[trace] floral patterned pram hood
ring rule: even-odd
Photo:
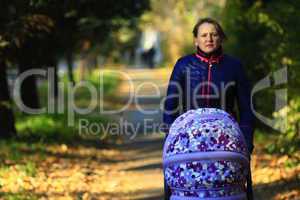
[[[213,108],[203,108],[195,110],[191,110],[183,114],[176,119],[172,125],[164,145],[163,156],[163,161],[165,178],[171,190],[172,194],[171,199],[234,199],[245,199],[245,186],[249,165],[249,155],[243,135],[238,124],[231,115],[222,110]]]

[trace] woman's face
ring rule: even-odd
[[[195,42],[195,45],[199,47],[202,51],[206,53],[210,53],[219,48],[222,42],[220,37],[214,25],[210,23],[202,23],[198,28],[198,32],[197,37],[194,38]]]

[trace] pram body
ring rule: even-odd
[[[171,200],[197,200],[201,199],[210,200],[246,200],[245,184],[247,175],[249,171],[249,155],[244,137],[239,128],[239,125],[231,115],[222,110],[214,108],[202,108],[195,110],[190,110],[177,118],[172,125],[164,145],[163,156],[164,173],[166,181],[171,190]]]

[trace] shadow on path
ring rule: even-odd
[[[162,169],[162,164],[160,163],[156,163],[154,164],[150,164],[142,166],[136,167],[125,169],[125,171],[141,171],[145,170],[158,169]]]
[[[258,200],[275,199],[300,200],[300,196],[295,196],[293,195],[298,195],[290,192],[292,191],[298,191],[299,195],[300,189],[300,178],[292,178],[292,179],[277,181],[271,183],[259,184],[254,186],[254,193],[256,198],[254,199]]]

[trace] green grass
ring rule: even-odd
[[[110,122],[109,120],[99,115],[91,116],[93,115],[81,115],[75,114],[74,126],[68,126],[68,118],[67,114],[52,114],[30,115],[22,115],[20,114],[16,120],[17,139],[29,142],[54,143],[68,143],[77,142],[84,139],[79,133],[79,119],[86,119],[90,123],[94,122],[99,123],[106,124]],[[102,133],[99,133],[95,139],[102,137]],[[18,157],[17,153],[15,156]]]
[[[18,111],[15,112],[16,119],[17,139],[23,140],[28,142],[55,143],[68,143],[82,139],[82,138],[78,133],[79,119],[86,119],[90,122],[105,123],[109,123],[109,120],[101,116],[97,108],[99,108],[99,101],[100,89],[103,88],[104,96],[110,97],[114,94],[119,82],[119,78],[115,75],[108,72],[104,72],[102,83],[99,78],[100,74],[99,69],[91,72],[90,76],[86,80],[96,89],[98,100],[91,103],[91,96],[90,91],[84,87],[78,87],[75,93],[74,105],[79,108],[86,108],[92,103],[97,103],[96,108],[90,114],[84,115],[75,113],[74,120],[75,122],[73,126],[68,126],[70,120],[68,117],[68,102],[69,104],[67,85],[68,81],[66,75],[62,77],[60,81],[64,83],[63,94],[63,113],[57,114],[50,114],[48,113],[35,115],[29,114],[24,114]],[[49,99],[48,96],[48,84],[46,80],[39,85],[39,94],[41,107],[47,107]],[[18,159],[19,155],[16,153],[12,152],[12,157]],[[75,72],[75,80],[78,81],[78,72]],[[102,132],[97,136],[101,137]]]
[[[24,193],[0,193],[0,198],[1,196],[6,200],[37,200],[39,199],[38,196],[35,195],[28,192]]]
[[[90,87],[94,88],[97,94],[97,100],[99,100],[101,94],[101,98],[108,99],[110,100],[114,98],[117,88],[120,82],[120,78],[116,75],[112,73],[108,72],[103,72],[103,81],[100,81],[100,70],[94,70],[84,81],[88,83]],[[91,96],[89,89],[83,86],[77,86],[74,94],[75,98],[75,105],[81,108],[85,108],[90,104]],[[63,101],[66,109],[69,100],[67,95],[71,92],[68,87],[70,83],[68,79],[66,74],[60,78],[60,83],[63,87],[59,89],[63,90]],[[39,94],[40,102],[42,107],[46,107],[48,104],[48,82],[46,81],[39,86]],[[75,71],[74,75],[76,83],[79,85],[80,82],[78,72]],[[96,102],[99,104],[99,101]]]
[[[7,166],[4,162],[4,160],[8,160],[14,163],[23,163],[25,157],[33,153],[38,155],[39,156],[39,160],[44,160],[46,156],[46,153],[45,144],[40,142],[32,142],[30,143],[26,141],[22,141],[14,139],[9,139],[11,140],[2,140],[0,141],[1,149],[0,153],[1,161],[0,166]],[[31,164],[26,168],[31,168]],[[30,162],[30,160],[25,160],[26,162]],[[30,169],[28,170],[31,171]]]

